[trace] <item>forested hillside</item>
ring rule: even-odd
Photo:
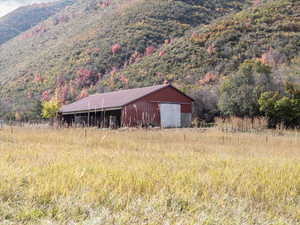
[[[36,108],[34,105],[38,104],[41,99],[46,100],[48,96],[59,95],[63,102],[71,101],[85,94],[87,88],[97,85],[101,86],[102,78],[124,67],[131,62],[136,61],[148,54],[152,54],[153,50],[160,47],[164,43],[173,41],[177,38],[182,37],[188,30],[203,24],[208,24],[216,18],[241,10],[248,5],[248,1],[221,0],[207,1],[187,1],[175,0],[171,1],[141,0],[119,0],[115,1],[107,0],[91,0],[87,1],[79,0],[73,5],[10,41],[0,47],[0,81],[5,87],[1,92],[3,107],[2,111],[11,112],[19,111],[30,114],[30,110]],[[26,107],[21,103],[27,102]]]
[[[0,18],[0,45],[36,25],[42,21],[55,14],[65,7],[73,3],[73,0],[65,0],[63,1],[62,0],[52,3],[45,3],[35,4],[27,6],[21,7],[5,16]]]
[[[276,77],[272,89],[284,90],[283,83],[288,80],[296,83],[299,75],[300,21],[300,2],[295,0],[272,0],[268,1],[236,0],[191,1],[177,0],[168,1],[144,0],[80,0],[29,30],[0,46],[0,81],[3,87],[0,93],[1,115],[14,117],[16,112],[24,118],[33,118],[39,115],[39,106],[42,101],[46,101],[54,97],[64,104],[83,97],[95,92],[162,83],[166,79],[196,98],[196,114],[202,115],[202,119],[210,120],[213,116],[230,111],[223,109],[224,105],[221,101],[224,82],[243,70],[244,66],[249,64],[254,68],[263,68],[272,77]]]
[[[166,79],[190,94],[197,100],[196,114],[206,121],[221,113],[225,115],[246,116],[260,116],[258,101],[260,93],[249,93],[248,88],[253,89],[260,87],[266,91],[276,90],[282,92],[287,81],[299,86],[300,82],[300,16],[300,1],[281,1],[271,1],[266,4],[260,4],[236,14],[219,19],[208,25],[197,27],[183,37],[176,40],[170,44],[168,43],[159,48],[150,56],[144,57],[140,62],[132,64],[121,70],[113,77],[109,76],[101,83],[112,88],[120,88],[127,86],[134,87],[159,83]],[[241,77],[240,72],[246,64],[261,64],[261,69],[265,69],[271,78],[265,82],[248,84],[244,85],[240,82],[235,86],[230,86],[231,95],[221,94],[223,82],[230,82],[232,77]],[[251,100],[250,95],[254,95]]]
[[[228,75],[238,70],[240,64],[249,59],[260,58],[262,61],[265,56],[269,60],[274,60],[274,66],[291,63],[294,57],[298,56],[300,48],[300,1],[292,1],[283,0],[279,1],[272,1],[271,3],[250,8],[239,13],[222,18],[215,21],[211,24],[204,26],[199,26],[192,30],[185,36],[176,40],[170,44],[165,44],[152,55],[144,58],[138,63],[132,64],[120,72],[129,79],[130,85],[134,86],[138,85],[138,80],[143,80],[149,84],[159,81],[166,78],[175,81],[181,86],[192,85],[202,80],[207,73],[214,74],[216,78]],[[163,77],[159,78],[160,73]]]

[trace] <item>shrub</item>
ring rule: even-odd
[[[57,117],[60,107],[60,103],[57,100],[51,99],[53,100],[43,102],[42,105],[42,117],[46,119],[55,119],[53,118]]]
[[[283,96],[277,92],[266,92],[262,94],[259,100],[260,108],[261,112],[265,114],[268,119],[270,127],[275,127],[280,124],[283,124],[286,128],[300,127],[300,90],[293,85],[287,83],[286,92]]]

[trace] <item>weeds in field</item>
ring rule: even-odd
[[[222,131],[227,132],[257,132],[266,130],[268,127],[268,123],[267,119],[263,117],[249,118],[230,117],[228,118],[216,118],[216,124],[218,128]]]
[[[103,224],[175,224],[279,224],[299,224],[300,220],[300,138],[296,132],[286,132],[281,136],[264,133],[224,133],[214,129],[209,129],[205,132],[196,129],[151,131],[147,130],[117,131],[104,131],[93,129],[44,129],[14,128],[12,133],[8,127],[0,132],[0,224],[82,224],[86,225]]]

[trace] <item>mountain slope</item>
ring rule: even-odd
[[[28,6],[21,7],[17,9],[5,16],[0,18],[0,45],[13,38],[23,32],[33,27],[42,21],[55,14],[62,9],[67,6],[73,3],[73,0],[62,0],[64,1],[59,1],[52,3],[47,3],[35,4]]]
[[[0,83],[6,87],[1,90],[1,98],[4,105],[9,106],[5,111],[27,111],[26,107],[21,106],[21,102],[39,100],[42,94],[48,91],[49,95],[58,94],[64,102],[73,100],[79,96],[82,89],[93,87],[101,84],[102,79],[129,64],[140,60],[146,55],[150,55],[164,43],[168,43],[182,36],[188,31],[202,24],[207,24],[216,18],[238,11],[249,5],[249,1],[245,0],[237,1],[233,0],[193,1],[174,0],[170,1],[142,0],[134,0],[102,1],[92,0],[86,1],[80,0],[55,16],[62,19],[57,22],[53,16],[37,26],[5,44],[0,47]]]
[[[279,0],[245,10],[233,16],[229,16],[221,19],[207,26],[200,26],[184,37],[174,41],[174,43],[165,45],[152,55],[144,58],[138,63],[133,64],[122,70],[112,80],[109,76],[105,85],[120,88],[125,85],[120,78],[125,76],[130,86],[138,86],[148,85],[161,82],[165,79],[169,79],[182,87],[193,87],[198,88],[204,84],[206,79],[217,79],[237,71],[241,63],[248,59],[273,60],[274,68],[284,64],[287,66],[292,62],[295,57],[299,56],[300,48],[300,2],[292,0]]]

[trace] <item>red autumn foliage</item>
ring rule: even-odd
[[[56,85],[59,86],[59,87],[64,85],[65,83],[65,79],[63,75],[59,75],[61,76],[58,76],[56,81]]]
[[[208,72],[204,77],[203,79],[199,80],[199,84],[202,85],[212,84],[213,83],[217,81],[218,79],[218,78],[214,73],[210,72]]]
[[[63,101],[64,103],[66,101],[69,93],[69,88],[70,87],[67,86],[63,87],[62,91],[62,95]]]
[[[59,101],[61,103],[65,103],[67,99],[69,92],[69,87],[66,85],[62,87],[58,87],[55,91],[55,93],[57,101]]]
[[[129,82],[129,80],[123,73],[120,78],[120,79],[124,84],[128,84]]]
[[[85,88],[86,89],[82,89],[78,97],[77,96],[77,100],[84,98],[89,96],[88,90]]]
[[[33,98],[33,93],[30,91],[27,92],[27,96],[29,99]]]
[[[89,48],[86,50],[87,54],[99,53],[101,50],[100,48]]]
[[[138,62],[142,59],[142,56],[139,52],[135,51],[131,56],[129,60],[129,64],[132,64]]]
[[[257,59],[263,64],[275,67],[283,63],[284,61],[284,57],[277,51],[272,48],[270,48],[267,52],[262,55],[261,58]]]
[[[216,47],[215,49],[214,45],[209,45],[209,47],[207,49],[208,54],[212,55],[212,54],[216,52]]]
[[[222,8],[216,8],[216,11],[219,12],[224,12],[224,9]]]
[[[105,1],[101,3],[100,4],[101,9],[102,8],[106,8],[111,4],[111,0],[107,0]]]
[[[37,83],[43,83],[44,80],[40,74],[36,74],[34,78],[34,82]]]
[[[44,101],[49,101],[51,99],[49,91],[47,90],[48,91],[44,91],[42,94],[41,100]]]
[[[72,82],[70,82],[69,88],[70,86],[69,91],[70,96],[74,97],[78,95],[78,90],[75,86],[74,88],[74,83]]]
[[[157,77],[162,78],[163,76],[164,75],[160,72],[157,72],[156,75]]]
[[[37,26],[33,31],[34,34],[38,34],[43,33],[47,31],[47,29],[45,25],[41,24],[42,25]]]
[[[112,49],[111,49],[113,54],[117,54],[121,49],[121,45],[117,43],[118,44],[114,44],[112,47]]]
[[[159,52],[159,56],[161,57],[165,55],[166,52],[163,50]]]
[[[110,73],[111,76],[114,77],[118,71],[119,70],[115,67],[113,67]]]
[[[252,4],[253,6],[257,6],[261,4],[263,2],[260,0],[252,0]]]
[[[171,41],[172,40],[168,39],[164,41],[164,45],[165,43],[167,45],[171,43]]]
[[[77,71],[78,77],[77,76],[76,80],[77,85],[79,88],[86,87],[93,85],[97,83],[99,79],[99,74],[94,71],[84,68],[82,68]]]
[[[45,25],[43,24],[42,24],[38,26],[31,31],[29,31],[25,33],[21,36],[21,39],[24,39],[22,40],[26,39],[31,38],[40,34],[47,32],[47,29]]]
[[[95,48],[94,47],[93,52],[98,53],[102,50],[99,48]]]
[[[44,8],[48,6],[51,6],[51,3],[34,3],[30,5],[31,7],[38,8]]]
[[[252,26],[251,22],[247,22],[246,24],[245,22],[245,26],[244,24],[245,28],[249,28],[247,29],[252,28]]]
[[[156,49],[154,45],[153,47],[152,45],[148,47],[147,46],[145,53],[146,56],[150,56],[154,53]]]

